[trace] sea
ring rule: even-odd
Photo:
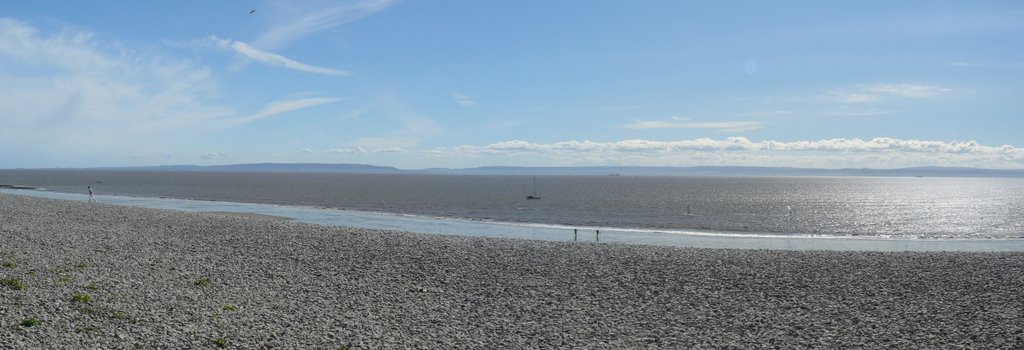
[[[711,233],[737,236],[758,235],[920,239],[1024,239],[1024,178],[878,177],[737,177],[571,176],[276,173],[55,170],[0,170],[0,185],[26,186],[53,193],[85,194],[89,185],[101,196],[134,198],[173,199],[228,203],[254,203],[298,208],[386,214],[456,222],[497,223],[538,227],[616,229],[622,231]],[[534,182],[539,200],[527,200],[534,192]]]

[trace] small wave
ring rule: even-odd
[[[38,190],[39,188],[29,186],[15,185],[4,184],[0,184],[0,189],[4,189],[25,190]]]

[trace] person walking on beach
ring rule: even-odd
[[[95,200],[93,189],[90,187],[92,186],[87,186],[88,190],[88,196],[89,194],[88,202],[96,202],[96,198]]]

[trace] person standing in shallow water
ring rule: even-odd
[[[96,200],[94,197],[94,193],[92,188],[90,187],[92,186],[87,186],[88,190],[89,197],[88,202],[96,202]]]

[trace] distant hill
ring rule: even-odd
[[[865,168],[827,169],[777,167],[713,166],[679,167],[625,166],[544,167],[489,166],[470,168],[438,168],[407,170],[390,167],[359,164],[291,163],[258,163],[246,164],[203,166],[189,165],[173,165],[142,167],[98,168],[94,170],[171,171],[204,172],[278,172],[301,173],[351,173],[374,174],[450,174],[473,175],[567,175],[614,176],[853,176],[902,177],[1024,177],[1024,169],[1008,170],[955,167],[918,167],[891,169],[871,169]]]

